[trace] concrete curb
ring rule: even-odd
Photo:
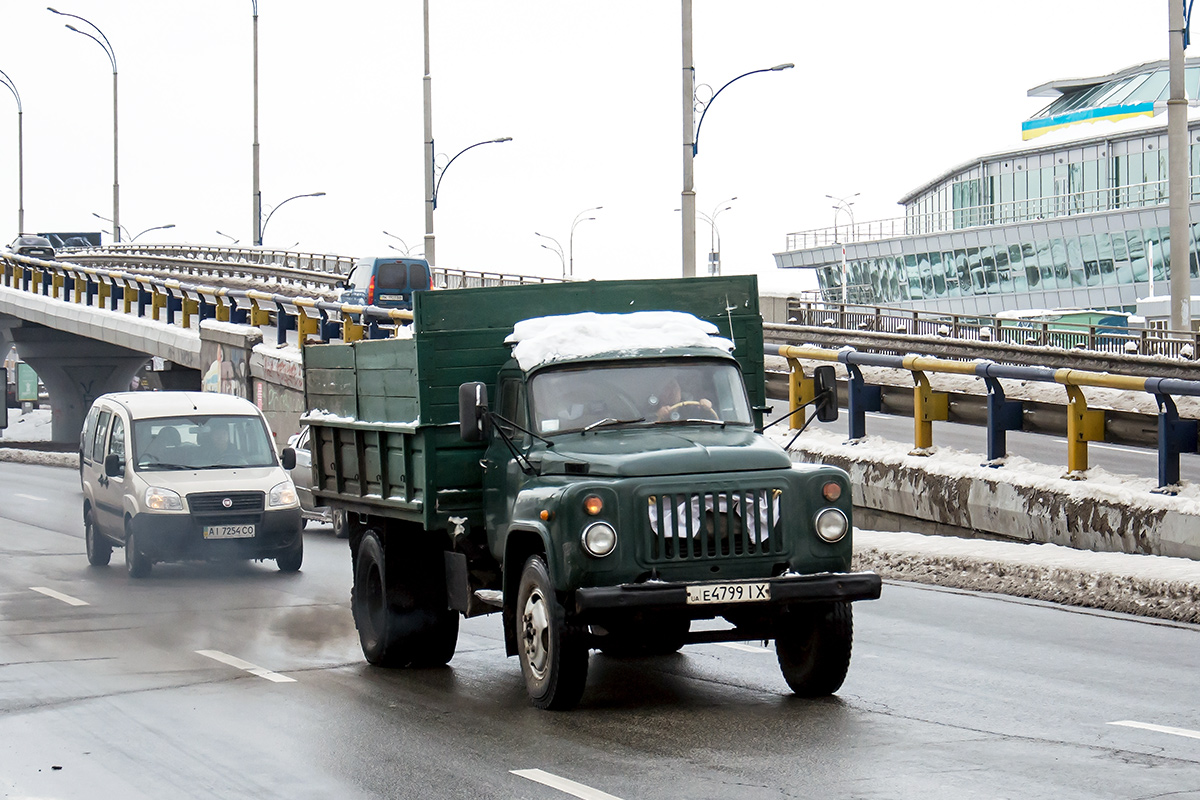
[[[8,462],[79,469],[79,455],[75,453],[46,452],[33,450],[27,450],[10,447],[0,447],[0,461]]]
[[[855,569],[873,570],[883,578],[1001,594],[1195,624],[1200,622],[1200,564],[1189,559],[1082,551],[1051,544],[1027,544],[875,531],[855,531]]]

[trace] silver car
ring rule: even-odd
[[[289,471],[297,492],[305,526],[310,521],[328,524],[332,524],[337,538],[346,538],[345,516],[343,512],[335,511],[327,506],[317,505],[312,490],[312,458],[310,446],[310,430],[306,425],[301,432],[290,437],[287,445],[295,451],[296,465]]]

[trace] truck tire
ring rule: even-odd
[[[339,509],[333,509],[331,516],[332,527],[335,538],[342,539],[347,539],[350,535],[350,530],[348,516],[346,511]]]
[[[128,523],[126,523],[125,554],[127,573],[132,578],[144,578],[150,574],[153,563],[149,557],[138,547],[135,536]]]
[[[832,604],[789,609],[780,620],[776,638],[777,657],[784,678],[794,693],[806,697],[816,697],[832,694],[840,688],[848,671],[851,655],[853,633],[852,608],[850,602],[837,602]]]
[[[546,710],[566,710],[578,704],[584,690],[588,668],[588,648],[580,631],[574,630],[567,624],[566,611],[557,600],[544,559],[539,555],[528,557],[522,572],[517,594],[516,619],[519,658],[529,697],[535,707]]]
[[[408,564],[410,574],[389,575],[382,543],[377,532],[372,530],[364,534],[358,548],[352,592],[352,610],[364,655],[370,664],[387,667],[420,666],[442,666],[450,661],[456,648],[458,629],[458,613],[446,608],[444,589],[439,593],[436,586],[421,579],[430,575],[428,559],[415,557]],[[441,570],[439,550],[437,568]]]
[[[85,529],[85,540],[88,563],[95,566],[105,566],[110,563],[112,552],[111,543],[96,529],[93,512],[89,509],[84,515]]]

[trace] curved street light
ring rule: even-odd
[[[7,86],[16,100],[18,112],[18,222],[17,235],[24,233],[23,182],[23,112],[22,101],[13,81],[7,74],[0,70],[0,85]]]
[[[835,244],[837,241],[837,226],[839,214],[844,210],[850,217],[849,238],[854,239],[854,219],[851,200],[861,193],[855,193],[846,197],[837,197],[827,194],[826,198],[835,200],[834,231]],[[845,244],[841,243],[841,269],[842,303],[844,307],[848,301],[848,269]]]
[[[59,11],[51,7],[46,9],[54,14],[75,19],[89,26],[98,36],[86,31],[80,30],[69,23],[65,24],[67,29],[80,34],[94,41],[103,49],[111,64],[113,76],[113,170],[114,174],[113,191],[113,236],[116,243],[120,242],[121,228],[119,221],[118,139],[118,77],[117,62],[114,49],[106,36],[95,24],[80,16]]]
[[[237,245],[240,241],[240,240],[230,235],[217,230],[216,232],[217,234],[230,240],[233,245]]]
[[[122,225],[117,225],[114,220],[103,216],[95,212],[91,212],[93,216],[101,220],[112,224],[125,234],[126,238],[129,238],[129,230]],[[120,237],[114,233],[114,243],[120,243]]]
[[[719,214],[732,208],[731,203],[736,200],[736,195],[718,204],[710,215],[698,212],[710,225],[710,258],[709,275],[720,275],[720,254],[721,250],[719,230],[716,221]]]
[[[569,269],[565,277],[573,278],[574,273],[573,266],[573,238],[575,229],[581,222],[588,221],[594,221],[596,217],[590,217],[582,218],[584,214],[587,214],[594,211],[602,210],[603,206],[599,206],[582,211],[577,215],[570,228],[569,247]]]
[[[548,240],[554,244],[554,247],[544,244],[539,245],[543,248],[549,250],[554,253],[559,257],[562,268],[563,275],[565,280],[567,268],[563,250],[560,243],[552,237],[535,231],[534,235]]]
[[[156,226],[146,229],[130,239],[131,243],[135,241],[142,235],[151,231],[169,229],[176,227],[172,222],[171,224]]]
[[[684,277],[694,277],[696,273],[696,255],[695,250],[696,216],[693,161],[698,152],[698,141],[705,116],[717,97],[732,84],[750,75],[767,72],[776,72],[793,68],[795,64],[787,63],[746,72],[725,83],[705,103],[699,103],[695,90],[695,70],[692,64],[691,27],[691,0],[683,0],[684,6],[683,42],[684,80],[684,178],[681,196],[682,216],[682,272]],[[697,104],[702,108],[699,122],[693,127],[694,114]]]
[[[437,199],[440,188],[441,181],[449,167],[456,159],[464,153],[476,147],[493,143],[504,143],[512,140],[512,137],[502,137],[495,139],[476,143],[461,150],[453,157],[441,168],[434,186],[434,190],[431,199],[434,209],[437,209]]]
[[[430,130],[429,92],[428,57],[428,0],[425,4],[426,12],[426,103],[427,165],[426,230],[424,241],[425,259],[431,267],[435,265],[435,241],[433,225],[433,212],[437,207],[437,200],[441,181],[449,167],[458,157],[469,150],[487,144],[509,142],[513,137],[503,137],[476,143],[461,150],[439,170],[432,150],[433,146]]]
[[[277,211],[284,205],[292,200],[307,197],[316,197],[325,196],[326,192],[321,192],[301,194],[290,197],[281,202],[275,206],[262,224],[260,231],[260,237],[256,244],[262,247],[262,238],[265,234],[265,230],[273,214]]]
[[[401,253],[406,257],[410,257],[412,249],[402,238],[386,231],[382,231],[383,234],[400,242],[403,247],[403,250],[392,245],[388,245],[389,248]]]

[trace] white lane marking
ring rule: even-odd
[[[582,800],[621,800],[615,796],[539,769],[525,769],[523,770],[511,770],[512,774],[516,775],[558,790]]]
[[[47,498],[21,493],[14,493],[13,496],[16,497],[38,502],[47,502]]]
[[[1111,725],[1128,727],[1162,733],[1197,739],[1200,739],[1200,731],[1158,725],[1128,720],[1118,721],[1107,723]]]
[[[30,589],[73,606],[85,606],[90,603],[62,593],[46,587],[29,587]]]
[[[296,682],[295,679],[270,671],[246,661],[220,651],[210,650],[197,650],[196,653],[263,678],[273,682]]]
[[[774,652],[764,647],[732,642],[723,642],[721,643],[715,643],[720,646],[745,652],[756,653],[760,654],[767,653],[767,654]]]

